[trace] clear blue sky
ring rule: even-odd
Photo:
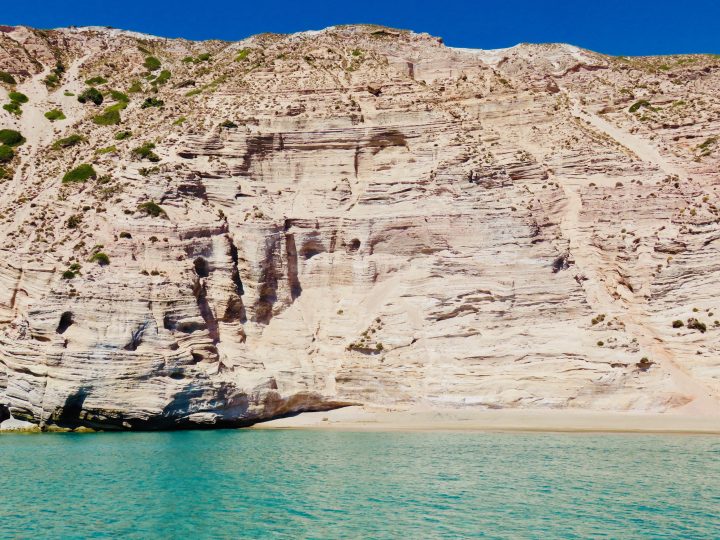
[[[521,42],[567,42],[608,54],[627,55],[689,53],[720,53],[720,0],[669,1],[665,0],[493,0],[334,0],[114,0],[23,0],[5,2],[0,14],[0,24],[16,25],[21,24],[43,28],[92,25],[110,26],[170,37],[237,40],[261,32],[288,33],[346,23],[372,23],[424,32],[443,37],[447,45],[461,47],[488,48],[506,47]]]

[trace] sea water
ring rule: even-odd
[[[325,538],[420,539],[445,538],[720,538],[720,437],[700,436],[455,433],[376,433],[311,431],[221,430],[184,432],[15,435],[0,435],[0,538]]]

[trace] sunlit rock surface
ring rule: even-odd
[[[720,235],[717,188],[720,180],[720,59],[709,56],[610,58],[566,45],[523,45],[496,51],[457,50],[430,36],[369,26],[352,26],[292,35],[259,35],[237,43],[172,40],[101,28],[42,31],[0,27],[0,70],[11,74],[18,84],[0,83],[0,101],[8,103],[10,90],[28,95],[20,114],[0,109],[0,129],[16,129],[25,137],[0,179],[0,417],[49,426],[133,429],[240,426],[296,412],[333,409],[350,403],[393,408],[561,408],[719,414]],[[97,177],[63,184],[64,173],[83,163],[92,164]],[[99,106],[76,99],[95,79],[105,101]],[[92,119],[114,105],[120,116],[119,124],[99,125]],[[84,140],[64,149],[56,142],[75,133]],[[43,113],[60,108],[67,119],[50,122]],[[109,257],[107,266],[92,261],[99,252]],[[149,153],[132,152],[147,142]]]

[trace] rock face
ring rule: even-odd
[[[41,30],[3,27],[0,37],[0,70],[11,74],[18,84],[0,83],[0,101],[9,103],[11,90],[28,95],[20,111],[0,110],[0,129],[18,130],[26,139],[0,167],[0,415],[47,426],[133,429],[240,426],[288,414],[359,404],[388,407],[564,408],[720,414],[720,219],[717,188],[720,183],[720,59],[709,56],[615,59],[566,45],[524,45],[493,51],[451,49],[434,37],[375,27],[353,26],[293,35],[260,35],[235,43],[170,40],[100,28]],[[95,172],[84,181],[62,181],[66,172],[89,163]],[[105,97],[101,105],[77,99],[91,84]],[[66,119],[51,121],[43,113],[59,108]]]

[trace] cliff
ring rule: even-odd
[[[608,57],[567,45],[522,45],[494,51],[452,49],[432,36],[371,26],[349,26],[291,35],[258,35],[236,43],[170,40],[104,28],[36,29],[3,26],[0,36],[0,128],[5,140],[0,153],[0,415],[47,426],[129,429],[241,426],[289,414],[360,404],[370,407],[577,409],[591,411],[680,412],[720,416],[720,219],[717,188],[720,183],[720,59],[708,55],[643,58]]]

